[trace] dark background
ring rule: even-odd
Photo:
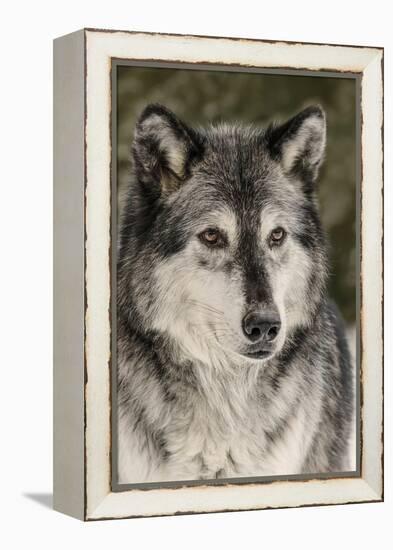
[[[325,162],[320,172],[318,188],[323,223],[328,232],[330,244],[330,292],[350,326],[356,321],[356,253],[355,249],[356,211],[355,179],[356,163],[356,83],[355,79],[314,76],[290,76],[198,70],[128,67],[118,67],[118,183],[120,207],[122,194],[130,180],[131,155],[130,151],[136,119],[149,102],[159,102],[171,109],[188,123],[199,125],[219,121],[251,123],[262,126],[274,119],[283,121],[310,104],[319,103],[325,110],[327,117],[327,148]]]

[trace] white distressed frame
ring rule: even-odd
[[[172,514],[288,507],[323,504],[379,501],[383,499],[383,340],[382,313],[383,290],[382,265],[383,211],[383,50],[378,48],[339,46],[170,35],[91,30],[84,30],[84,39],[86,108],[85,142],[85,282],[86,286],[85,321],[85,377],[84,410],[85,460],[83,519],[87,520]],[[361,188],[361,279],[362,309],[361,313],[362,379],[361,434],[362,448],[361,477],[300,481],[278,481],[237,485],[125,490],[121,492],[111,492],[110,373],[110,193],[111,137],[110,133],[111,87],[111,59],[162,60],[173,62],[228,64],[266,68],[300,69],[361,73],[361,139],[362,161]],[[64,511],[64,506],[59,503],[58,508]]]

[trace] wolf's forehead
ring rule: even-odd
[[[225,230],[230,238],[237,235],[267,233],[275,226],[282,226],[289,230],[299,228],[303,223],[302,217],[304,198],[295,185],[283,180],[273,181],[275,180],[261,181],[256,179],[245,185],[233,185],[228,179],[221,182],[208,183],[199,181],[194,181],[189,188],[184,190],[186,198],[183,207],[184,216],[198,226],[206,225],[215,226]]]
[[[274,169],[275,163],[271,158],[269,154],[264,141],[261,136],[251,132],[243,131],[237,131],[230,128],[225,132],[214,132],[205,143],[204,162],[205,169],[235,173],[237,172],[253,176],[261,172]]]
[[[212,195],[216,192],[236,206],[240,203],[249,202],[248,207],[252,208],[253,204],[257,203],[265,196],[271,194],[271,184],[281,180],[282,174],[279,163],[272,159],[260,134],[239,131],[229,128],[226,133],[217,132],[208,139],[201,163],[196,166],[196,176],[201,182],[214,187],[211,191]]]
[[[233,218],[240,220],[248,219],[254,223],[262,217],[270,219],[280,212],[285,213],[291,211],[303,202],[303,196],[296,187],[278,172],[272,171],[263,173],[249,170],[243,170],[236,166],[231,170],[219,170],[215,172],[202,170],[197,172],[182,192],[183,204],[192,210],[196,216],[210,212],[213,216],[218,211],[223,212],[223,221]]]
[[[204,208],[211,209],[223,206],[241,216],[247,215],[252,217],[257,216],[265,209],[272,206],[278,209],[298,203],[302,196],[291,182],[287,181],[280,171],[270,167],[257,164],[243,164],[239,162],[231,165],[227,163],[213,168],[205,166],[195,174],[187,192],[191,194],[191,188],[195,189],[195,198]]]

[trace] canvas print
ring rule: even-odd
[[[357,470],[357,265],[356,120],[357,106],[355,79],[309,75],[303,76],[183,68],[141,67],[126,65],[118,67],[116,79],[117,116],[115,121],[116,149],[116,227],[115,266],[116,349],[114,371],[113,457],[117,482],[122,485],[162,482],[264,479],[276,476],[336,475]]]

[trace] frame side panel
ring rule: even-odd
[[[363,403],[363,448],[362,476],[380,499],[383,498],[383,302],[383,159],[383,56],[381,51],[364,71],[362,82],[362,114],[363,118],[362,141],[363,164],[362,201],[362,254],[361,258],[362,294],[362,337],[363,355],[362,359]]]
[[[54,40],[54,258],[54,450],[54,508],[59,511],[84,520],[84,301],[84,174],[85,156],[84,121],[85,117],[84,82],[85,77],[84,50],[84,30]]]

